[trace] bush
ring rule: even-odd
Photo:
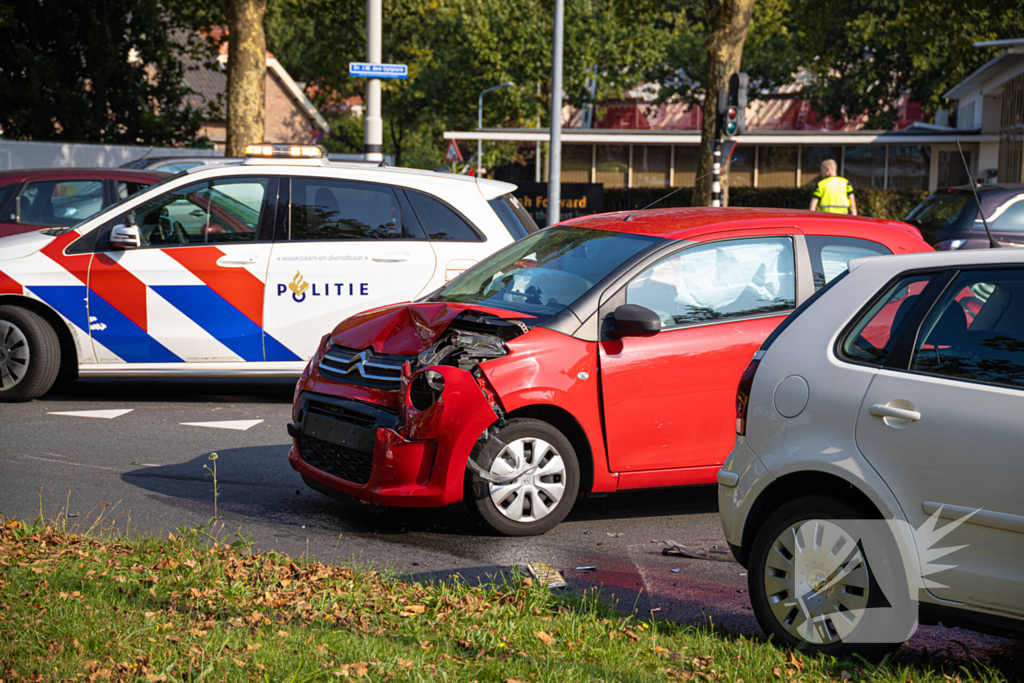
[[[902,190],[860,189],[856,192],[857,207],[861,215],[887,219],[901,220],[929,194],[924,190]],[[811,190],[806,188],[755,188],[744,187],[729,189],[729,205],[735,207],[758,207],[800,209],[807,209],[811,196]],[[663,188],[606,189],[604,195],[605,211],[632,210],[642,208],[666,195],[667,191]],[[691,207],[692,189],[685,188],[659,202],[654,208],[677,207]]]

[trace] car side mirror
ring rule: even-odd
[[[634,304],[625,304],[616,308],[613,315],[613,328],[611,332],[613,337],[618,338],[630,336],[648,336],[659,333],[662,326],[661,320],[657,313],[645,307]]]
[[[127,217],[124,225],[116,225],[112,228],[109,239],[109,245],[114,248],[119,249],[129,249],[141,247],[141,233],[139,228],[134,223],[133,217]]]

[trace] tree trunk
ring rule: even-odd
[[[702,132],[697,177],[701,178],[712,171],[713,165],[712,149],[717,111],[717,91],[727,90],[730,75],[741,70],[743,48],[750,23],[754,0],[704,0],[709,29],[706,45],[708,60],[704,91]],[[712,177],[708,175],[696,183],[692,202],[694,206],[711,206]],[[723,205],[727,204],[728,193],[727,168],[722,177]]]
[[[228,37],[229,45],[228,64],[226,157],[242,156],[247,145],[264,142],[265,117],[266,40],[264,26],[264,16],[268,0],[224,0],[229,29]]]

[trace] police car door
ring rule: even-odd
[[[277,179],[265,177],[233,176],[196,181],[158,196],[136,208],[134,217],[142,235],[142,247],[125,250],[112,249],[103,234],[99,236],[90,269],[89,296],[90,328],[98,363],[256,362],[264,361],[263,316],[263,293],[272,236]]]
[[[436,262],[434,252],[411,215],[412,210],[405,197],[386,184],[314,177],[293,177],[290,181],[290,207],[273,247],[269,268],[265,303],[267,332],[284,345],[273,355],[267,347],[267,361],[306,360],[311,357],[320,338],[348,316],[371,308],[411,300],[424,292],[434,273]],[[286,188],[282,180],[282,203]]]

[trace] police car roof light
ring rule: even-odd
[[[325,151],[321,146],[311,145],[269,144],[255,144],[246,146],[244,153],[246,157],[253,157],[264,158],[268,157],[302,159],[323,159],[326,155]]]

